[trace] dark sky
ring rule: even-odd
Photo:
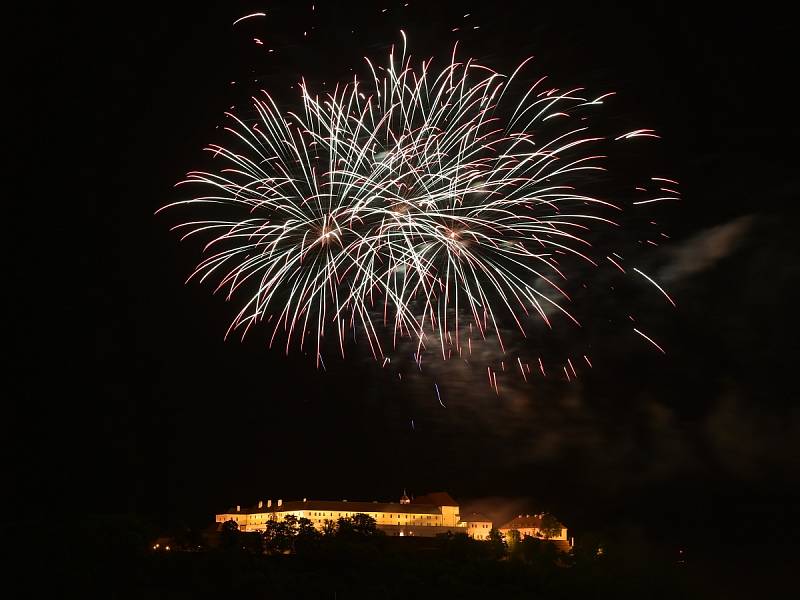
[[[18,110],[7,115],[23,137],[14,150],[22,168],[10,186],[27,216],[16,220],[9,294],[25,302],[10,318],[15,338],[10,366],[14,419],[6,422],[17,501],[64,512],[139,512],[161,523],[204,522],[220,509],[265,498],[394,498],[405,487],[417,494],[440,489],[487,509],[550,509],[578,531],[624,521],[668,538],[737,539],[751,534],[756,521],[775,538],[797,529],[799,415],[795,388],[797,255],[792,214],[798,191],[790,18],[761,3],[751,11],[698,11],[690,5],[654,1],[627,8],[544,3],[387,2],[345,6],[320,0],[312,14],[311,2],[219,4],[216,8],[132,3],[91,13],[58,14],[42,9],[19,20]],[[222,112],[263,86],[286,103],[300,75],[316,85],[348,77],[364,55],[381,58],[403,28],[418,55],[446,56],[457,39],[466,53],[505,71],[532,53],[536,69],[562,84],[619,92],[611,116],[663,134],[654,157],[680,179],[685,203],[665,217],[673,237],[651,264],[668,281],[679,307],[641,306],[656,324],[669,351],[665,358],[607,333],[605,363],[577,384],[547,383],[496,398],[461,373],[441,373],[452,385],[446,411],[425,382],[400,387],[367,360],[333,361],[326,373],[316,370],[311,357],[267,349],[264,332],[255,332],[243,343],[222,339],[234,309],[199,284],[182,285],[198,255],[167,230],[173,221],[152,213],[178,196],[172,185],[202,160],[202,146],[218,139]],[[268,18],[231,28],[236,17],[267,8]]]

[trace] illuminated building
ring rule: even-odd
[[[467,533],[471,538],[482,540],[488,539],[489,533],[493,526],[491,519],[479,513],[472,512],[462,517],[462,522],[466,523],[467,527]]]
[[[527,536],[556,541],[567,541],[567,528],[557,522],[555,530],[547,533],[550,535],[545,535],[542,523],[544,516],[542,513],[537,515],[519,515],[498,529],[500,532],[507,536],[510,531],[515,530],[519,532],[520,538],[529,537]]]
[[[390,535],[432,537],[443,532],[465,533],[476,539],[486,539],[492,527],[491,519],[477,513],[461,517],[458,503],[446,492],[436,492],[411,499],[404,494],[397,503],[354,501],[333,501],[304,499],[300,501],[259,501],[256,507],[248,508],[237,507],[215,516],[216,523],[222,523],[233,520],[242,532],[263,531],[268,520],[281,520],[289,515],[310,520],[316,528],[321,530],[327,521],[335,522],[342,517],[351,517],[357,514],[365,514],[375,519],[378,528]]]

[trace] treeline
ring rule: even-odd
[[[240,549],[260,552],[269,555],[303,553],[320,547],[323,542],[338,541],[354,541],[383,536],[384,532],[378,529],[375,519],[365,514],[357,514],[350,517],[341,517],[336,521],[326,520],[320,532],[309,519],[290,515],[280,520],[270,520],[266,522],[264,532],[240,533],[237,523],[231,519],[220,526],[219,545],[224,549]]]
[[[383,547],[387,544],[385,532],[379,529],[374,518],[366,514],[359,513],[349,517],[341,517],[336,520],[326,520],[320,531],[309,519],[290,515],[280,520],[267,520],[264,532],[241,532],[233,519],[221,524],[217,540],[210,545],[229,551],[242,551],[272,555],[296,554],[305,555],[325,549],[342,550],[342,546],[348,543],[379,545]],[[438,534],[435,538],[409,536],[396,542],[424,549],[445,548],[451,550],[457,548],[464,558],[469,556],[475,559],[498,560],[508,557],[525,560],[532,555],[532,548],[542,546],[542,541],[528,538],[521,540],[518,531],[512,531],[508,538],[496,529],[491,529],[487,541],[478,541],[471,538],[464,532]],[[560,554],[552,544],[546,544],[548,555],[554,562]],[[191,550],[188,546],[173,543],[172,550]]]
[[[264,532],[241,532],[230,522],[211,534],[188,530],[160,538],[138,520],[106,517],[74,523],[62,531],[48,531],[48,539],[59,539],[58,557],[65,562],[62,568],[48,567],[49,580],[59,582],[64,597],[75,591],[88,596],[99,594],[107,598],[405,598],[606,598],[694,598],[687,582],[687,568],[669,557],[656,553],[651,546],[628,540],[583,536],[571,553],[561,553],[549,542],[532,538],[507,540],[495,530],[487,541],[473,540],[463,533],[441,535],[434,538],[384,536],[370,516],[360,515],[328,523],[320,532],[308,520],[290,519],[270,523]],[[34,587],[41,582],[35,579],[27,584]]]

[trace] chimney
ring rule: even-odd
[[[240,504],[239,506],[238,504],[236,507],[236,512],[240,512],[241,508]]]
[[[259,500],[258,504],[258,508],[261,509],[263,508],[263,500]]]
[[[277,502],[277,506],[280,507],[282,506],[282,499],[278,499]]]
[[[267,502],[267,508],[271,508],[272,504],[272,500],[270,499],[268,499]]]

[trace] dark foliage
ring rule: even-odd
[[[193,545],[188,552],[176,539],[168,552],[163,544],[155,549],[155,533],[134,519],[120,517],[83,523],[83,534],[76,539],[78,548],[65,554],[68,562],[59,577],[65,593],[75,591],[111,598],[195,598],[202,597],[291,598],[489,598],[693,598],[689,566],[668,555],[661,554],[635,536],[599,541],[588,536],[570,555],[560,554],[550,542],[525,537],[508,547],[497,531],[489,541],[477,541],[463,534],[446,534],[433,538],[385,536],[366,519],[354,518],[342,521],[331,534],[322,535],[303,519],[268,527],[265,534],[240,532],[233,522],[225,523],[212,535],[201,536],[201,551]]]

